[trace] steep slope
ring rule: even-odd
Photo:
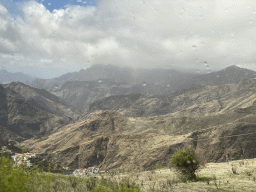
[[[0,106],[0,110],[3,115],[2,116],[1,127],[1,131],[4,135],[4,137],[10,137],[13,133],[13,137],[11,139],[15,139],[21,140],[28,139],[32,137],[36,136],[40,137],[54,132],[54,129],[69,123],[72,122],[72,118],[61,117],[43,110],[32,105],[22,96],[18,93],[9,88],[5,88],[0,84],[1,92],[1,100],[2,106]]]
[[[91,119],[60,128],[59,131],[41,140],[33,138],[22,143],[19,147],[25,147],[29,150],[44,155],[51,161],[60,163],[62,166],[69,167],[73,169],[84,167],[94,166],[109,170],[123,169],[127,171],[140,167],[147,169],[153,169],[159,166],[165,166],[169,165],[171,155],[176,151],[186,146],[192,146],[196,148],[196,152],[203,162],[210,161],[217,162],[226,160],[226,153],[232,153],[232,159],[248,158],[252,158],[256,155],[253,149],[255,147],[255,137],[251,134],[256,132],[255,120],[255,116],[246,116],[233,113],[224,117],[220,116],[214,116],[206,118],[167,118],[162,116],[161,119],[137,118],[126,118],[115,112],[102,112],[94,115]],[[251,121],[250,124],[246,119]],[[246,135],[236,136],[240,134]]]
[[[234,83],[236,84],[243,80],[246,80],[251,79],[256,77],[256,72],[251,70],[238,67],[234,65],[232,65],[222,70],[214,72],[208,74],[200,75],[194,79],[194,83],[204,85],[221,85],[225,84]]]
[[[197,87],[193,90],[189,89],[182,90],[177,93],[167,95],[159,96],[135,94],[128,95],[112,96],[98,100],[91,104],[87,113],[90,113],[99,110],[116,110],[127,116],[136,117],[144,117],[168,114],[170,113],[174,116],[204,116],[228,113],[241,108],[245,108],[253,105],[253,103],[256,99],[256,87],[255,89],[256,81],[254,78],[249,80],[244,80],[237,84],[230,84],[215,86]],[[253,111],[255,107],[251,107],[247,110]]]
[[[9,88],[13,90],[21,95],[26,98],[27,102],[31,104],[33,106],[46,112],[55,114],[59,116],[67,117],[71,117],[73,119],[78,119],[80,115],[78,111],[72,106],[56,96],[50,93],[43,89],[41,89],[33,88],[20,82],[17,83],[13,82],[4,86],[5,88]]]
[[[59,128],[57,132],[47,137],[39,139],[34,138],[26,141],[19,145],[38,153],[43,154],[50,160],[72,168],[78,168],[92,166],[100,167],[103,169],[123,169],[128,171],[137,167],[142,167],[148,169],[153,169],[159,166],[166,166],[169,164],[171,155],[176,151],[187,146],[193,146],[201,160],[205,162],[218,162],[227,160],[227,153],[229,153],[229,158],[237,159],[246,158],[252,158],[256,157],[255,149],[256,114],[254,108],[256,101],[255,79],[241,81],[239,84],[230,84],[218,86],[209,86],[194,90],[190,90],[180,95],[174,96],[169,102],[170,106],[160,104],[167,98],[152,98],[151,96],[135,95],[109,97],[110,102],[114,97],[116,105],[103,101],[97,104],[100,106],[107,106],[114,110],[118,107],[132,111],[134,107],[143,108],[145,116],[141,117],[129,117],[121,108],[120,112],[108,111],[104,111],[96,107],[79,122],[63,127]],[[166,107],[170,112],[163,115],[155,115],[154,111],[156,106]]]
[[[241,80],[254,78],[256,74],[254,71],[233,66],[228,67],[220,71],[202,75],[195,74],[176,71],[171,69],[156,69],[152,70],[146,69],[135,70],[116,67],[112,66],[96,65],[86,70],[82,70],[79,72],[67,74],[55,79],[47,80],[48,84],[52,86],[51,90],[53,94],[61,98],[73,106],[79,109],[79,111],[83,113],[89,109],[89,105],[98,100],[111,96],[120,95],[139,94],[148,95],[146,94],[155,95],[173,95],[182,94],[182,92],[195,89],[209,85],[214,86],[218,86],[231,83],[236,84]],[[126,76],[122,73],[127,72]],[[123,75],[123,81],[121,78]],[[56,84],[52,83],[56,81]]]
[[[49,79],[37,79],[32,82],[28,82],[28,86],[29,85],[36,88],[45,89],[50,92],[54,92],[59,90],[62,86],[64,84],[69,81],[71,82],[80,81],[101,81],[102,79],[106,79],[110,81],[125,84],[125,86],[131,87],[131,85],[136,85],[143,86],[145,83],[149,85],[152,84],[151,87],[154,88],[160,85],[164,87],[164,88],[161,92],[167,88],[172,91],[180,89],[181,86],[190,85],[190,81],[187,81],[188,78],[192,78],[199,75],[190,73],[178,71],[173,69],[137,69],[139,70],[128,68],[123,68],[115,66],[109,65],[94,65],[89,68],[85,70],[83,69],[78,72],[68,73],[61,76],[57,78]],[[157,95],[161,93],[156,92]],[[147,91],[151,90],[149,88]],[[155,92],[151,94],[155,94]]]

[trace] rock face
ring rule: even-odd
[[[231,66],[219,71],[201,75],[177,71],[169,69],[139,70],[132,70],[134,69],[116,67],[112,66],[97,65],[85,70],[81,70],[80,72],[70,73],[64,75],[60,77],[49,80],[36,79],[30,86],[43,88],[55,95],[61,98],[77,109],[82,113],[86,112],[91,104],[96,101],[111,96],[136,94],[149,95],[176,95],[184,94],[181,92],[186,92],[207,86],[218,86],[226,84],[236,84],[241,81],[247,79],[255,78],[256,72],[246,69],[240,68],[235,66]]]
[[[6,92],[3,86],[1,84],[0,87],[0,110],[1,108],[0,113],[0,126],[7,126],[8,116],[7,117],[8,112],[7,101]]]
[[[29,90],[25,90],[21,87],[18,88],[21,89],[17,92],[15,90],[12,86],[5,85],[5,89],[1,84],[0,88],[1,104],[0,108],[1,116],[1,133],[2,139],[7,139],[9,138],[18,141],[28,139],[35,136],[40,137],[49,134],[53,133],[55,129],[64,125],[72,122],[72,119],[70,117],[62,116],[53,113],[52,111],[50,112],[44,108],[39,104],[32,100],[27,99],[18,93],[24,91],[24,94],[30,94]],[[55,101],[53,103],[57,105]]]
[[[103,101],[96,105],[91,105],[91,111],[82,121],[59,128],[57,132],[41,140],[37,139],[31,139],[26,141],[21,144],[33,152],[44,154],[51,160],[60,163],[64,166],[68,166],[73,169],[92,166],[98,167],[105,170],[110,170],[123,169],[127,171],[138,168],[150,169],[154,169],[159,166],[168,166],[173,153],[185,147],[190,146],[195,148],[197,154],[203,162],[220,162],[232,159],[251,158],[255,157],[254,147],[256,147],[254,134],[256,130],[255,112],[252,108],[256,100],[255,87],[256,80],[253,79],[248,81],[243,81],[238,84],[230,84],[218,86],[209,86],[195,90],[190,90],[183,94],[171,98],[168,104],[161,105],[161,100],[167,99],[163,97],[153,102],[151,96],[134,95],[125,102],[127,96],[116,96],[116,106]],[[116,107],[124,108],[132,111],[134,107],[140,108],[144,108],[146,116],[132,117],[124,114],[124,109],[119,112],[111,111],[103,111],[102,105],[116,110]],[[163,115],[158,115],[148,112],[148,110],[154,111],[156,106],[160,106],[170,108],[170,112]]]
[[[47,136],[40,138],[32,138],[20,143],[20,147],[24,147],[34,152],[44,155],[49,159],[64,166],[74,169],[93,166],[106,170],[111,170],[122,169],[127,171],[138,168],[150,169],[154,169],[159,166],[169,166],[170,158],[176,151],[188,146],[192,146],[196,149],[196,153],[203,162],[221,162],[233,159],[252,158],[256,156],[255,152],[256,110],[255,106],[256,100],[256,80],[253,78],[246,80],[237,81],[232,79],[239,76],[231,74],[232,78],[227,78],[228,84],[224,84],[202,85],[187,88],[171,94],[165,95],[154,95],[134,94],[114,95],[99,99],[101,96],[97,97],[97,100],[88,105],[88,109],[85,114],[80,120],[68,125],[59,127],[55,132]],[[233,66],[225,72],[230,75],[229,71],[234,71],[234,74],[244,74],[241,69]],[[63,90],[67,90],[64,85]],[[89,86],[88,90],[93,89]],[[105,97],[103,93],[101,97]]]
[[[5,85],[4,86],[18,93],[25,98],[27,102],[31,104],[33,106],[43,111],[65,117],[69,117],[75,120],[79,118],[80,114],[74,107],[67,103],[63,100],[56,96],[43,89],[41,89],[33,88],[29,86],[19,82],[18,83],[12,82],[12,83]]]

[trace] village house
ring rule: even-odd
[[[24,163],[26,163],[28,167],[32,167],[32,162],[31,164],[29,159],[28,161],[29,158],[37,156],[34,154],[36,153],[25,153],[24,156]],[[22,162],[23,157],[22,157],[23,155],[19,153],[15,153],[15,155],[11,156],[14,162],[15,162],[14,167],[16,163],[17,160],[17,165],[19,166]]]
[[[6,146],[2,146],[2,148],[0,148],[4,151],[2,152],[7,152],[11,153],[11,149],[10,151]]]
[[[80,176],[92,174],[98,174],[100,172],[105,173],[105,171],[99,171],[99,168],[92,167],[88,167],[86,170],[86,168],[82,169],[76,169],[73,173],[74,176]]]

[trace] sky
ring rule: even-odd
[[[191,70],[200,73],[215,71],[233,65],[254,70],[256,71],[256,42],[255,38],[256,30],[256,0],[212,0],[208,1],[202,0],[90,0],[86,1],[82,0],[28,0],[24,1],[16,0],[1,0],[0,5],[0,68],[13,72],[19,72],[46,79],[56,77],[68,72],[78,71],[90,67],[95,64],[109,64],[122,67],[143,68],[172,68],[182,70]]]

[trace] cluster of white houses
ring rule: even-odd
[[[31,164],[29,159],[28,161],[29,158],[34,157],[37,155],[34,153],[26,153],[22,154],[18,153],[14,153],[16,154],[12,156],[11,157],[15,163],[14,166],[16,166],[16,161],[18,167],[22,162],[22,161],[27,164],[28,167],[32,167],[32,162]],[[76,170],[72,172],[73,171],[68,171],[65,173],[63,174],[73,174],[75,176],[83,176],[93,174],[98,174],[99,172],[101,173],[105,173],[105,171],[101,170],[98,169],[100,168],[91,167],[86,168],[82,169],[76,169]],[[2,149],[5,152],[12,152],[5,146],[3,146]],[[24,161],[23,159],[24,157]]]
[[[14,164],[15,167],[16,165],[15,165],[17,161],[17,167],[18,166],[22,163],[23,155],[19,153],[14,153],[16,154],[11,156],[11,157],[15,163]],[[24,153],[24,160],[23,162],[27,164],[28,167],[32,167],[32,162],[31,164],[29,159],[28,161],[29,158],[34,157],[37,155],[34,153]],[[6,146],[2,146],[3,153],[4,152],[10,152],[11,154],[11,150],[9,150]]]
[[[81,169],[76,169],[73,173],[74,176],[82,176],[92,174],[98,174],[99,172],[104,173],[106,172],[98,169],[100,168],[90,167],[89,167],[86,169],[87,168]]]
[[[29,158],[34,157],[37,155],[34,153],[24,153],[24,163],[26,163],[28,167],[32,167],[32,162],[31,164],[29,159],[28,161]],[[17,166],[18,166],[22,163],[23,157],[23,155],[19,153],[15,153],[15,155],[11,156],[16,165],[16,160],[17,162]]]

